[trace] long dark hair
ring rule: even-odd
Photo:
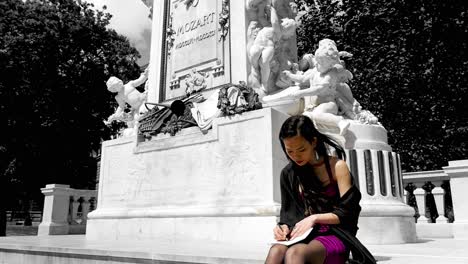
[[[312,144],[314,138],[317,138],[316,147],[315,148],[319,155],[324,157],[327,164],[329,164],[328,152],[327,148],[325,144],[335,149],[338,158],[343,159],[345,158],[345,153],[342,147],[337,143],[331,139],[327,136],[319,132],[315,127],[312,121],[309,117],[302,115],[296,115],[288,118],[282,125],[279,135],[280,142],[283,150],[288,159],[292,161],[287,154],[283,140],[287,138],[292,137],[299,135],[303,137]]]
[[[342,147],[336,142],[327,136],[318,131],[309,117],[302,115],[296,115],[288,118],[282,125],[279,135],[280,144],[286,156],[292,165],[292,168],[297,178],[293,179],[293,188],[298,189],[301,183],[304,189],[304,194],[310,204],[304,206],[311,206],[312,211],[317,212],[321,212],[328,209],[330,202],[326,199],[324,199],[320,193],[323,189],[322,184],[314,172],[312,166],[308,164],[303,166],[297,165],[287,154],[283,140],[292,137],[300,135],[311,144],[316,137],[316,145],[315,149],[319,155],[324,158],[325,164],[329,177],[332,177],[331,170],[328,147],[332,147],[335,151],[336,155],[341,159],[345,159],[345,153]]]

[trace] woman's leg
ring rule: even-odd
[[[287,264],[302,264],[306,263],[315,264],[323,264],[326,257],[326,250],[322,243],[313,239],[309,244],[297,244],[292,246],[286,251],[285,262]]]
[[[285,254],[288,249],[288,247],[284,245],[276,244],[277,245],[273,245],[270,249],[267,258],[265,262],[267,264],[274,264],[279,263],[277,264],[282,264],[285,256]]]

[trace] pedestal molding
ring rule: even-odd
[[[116,208],[114,209],[106,209],[96,210],[88,214],[88,219],[112,219],[135,218],[169,218],[192,217],[227,217],[231,216],[235,217],[246,216],[278,216],[280,211],[280,204],[271,204],[267,205],[237,206],[235,205],[219,207],[211,206],[202,207],[204,206],[190,207],[157,208],[123,209]]]

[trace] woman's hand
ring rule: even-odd
[[[315,225],[317,220],[317,216],[316,215],[312,215],[310,216],[305,218],[296,224],[293,229],[290,235],[290,238],[291,240],[305,233],[307,230]]]
[[[287,237],[290,231],[287,225],[283,224],[285,225],[276,225],[273,231],[274,232],[274,236],[275,240],[280,241],[288,240],[287,239]]]

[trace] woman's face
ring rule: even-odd
[[[306,165],[307,163],[312,161],[316,143],[316,138],[313,139],[315,140],[311,143],[303,137],[299,135],[283,139],[283,142],[285,146],[286,152],[290,159],[294,161],[297,165],[302,166]]]

